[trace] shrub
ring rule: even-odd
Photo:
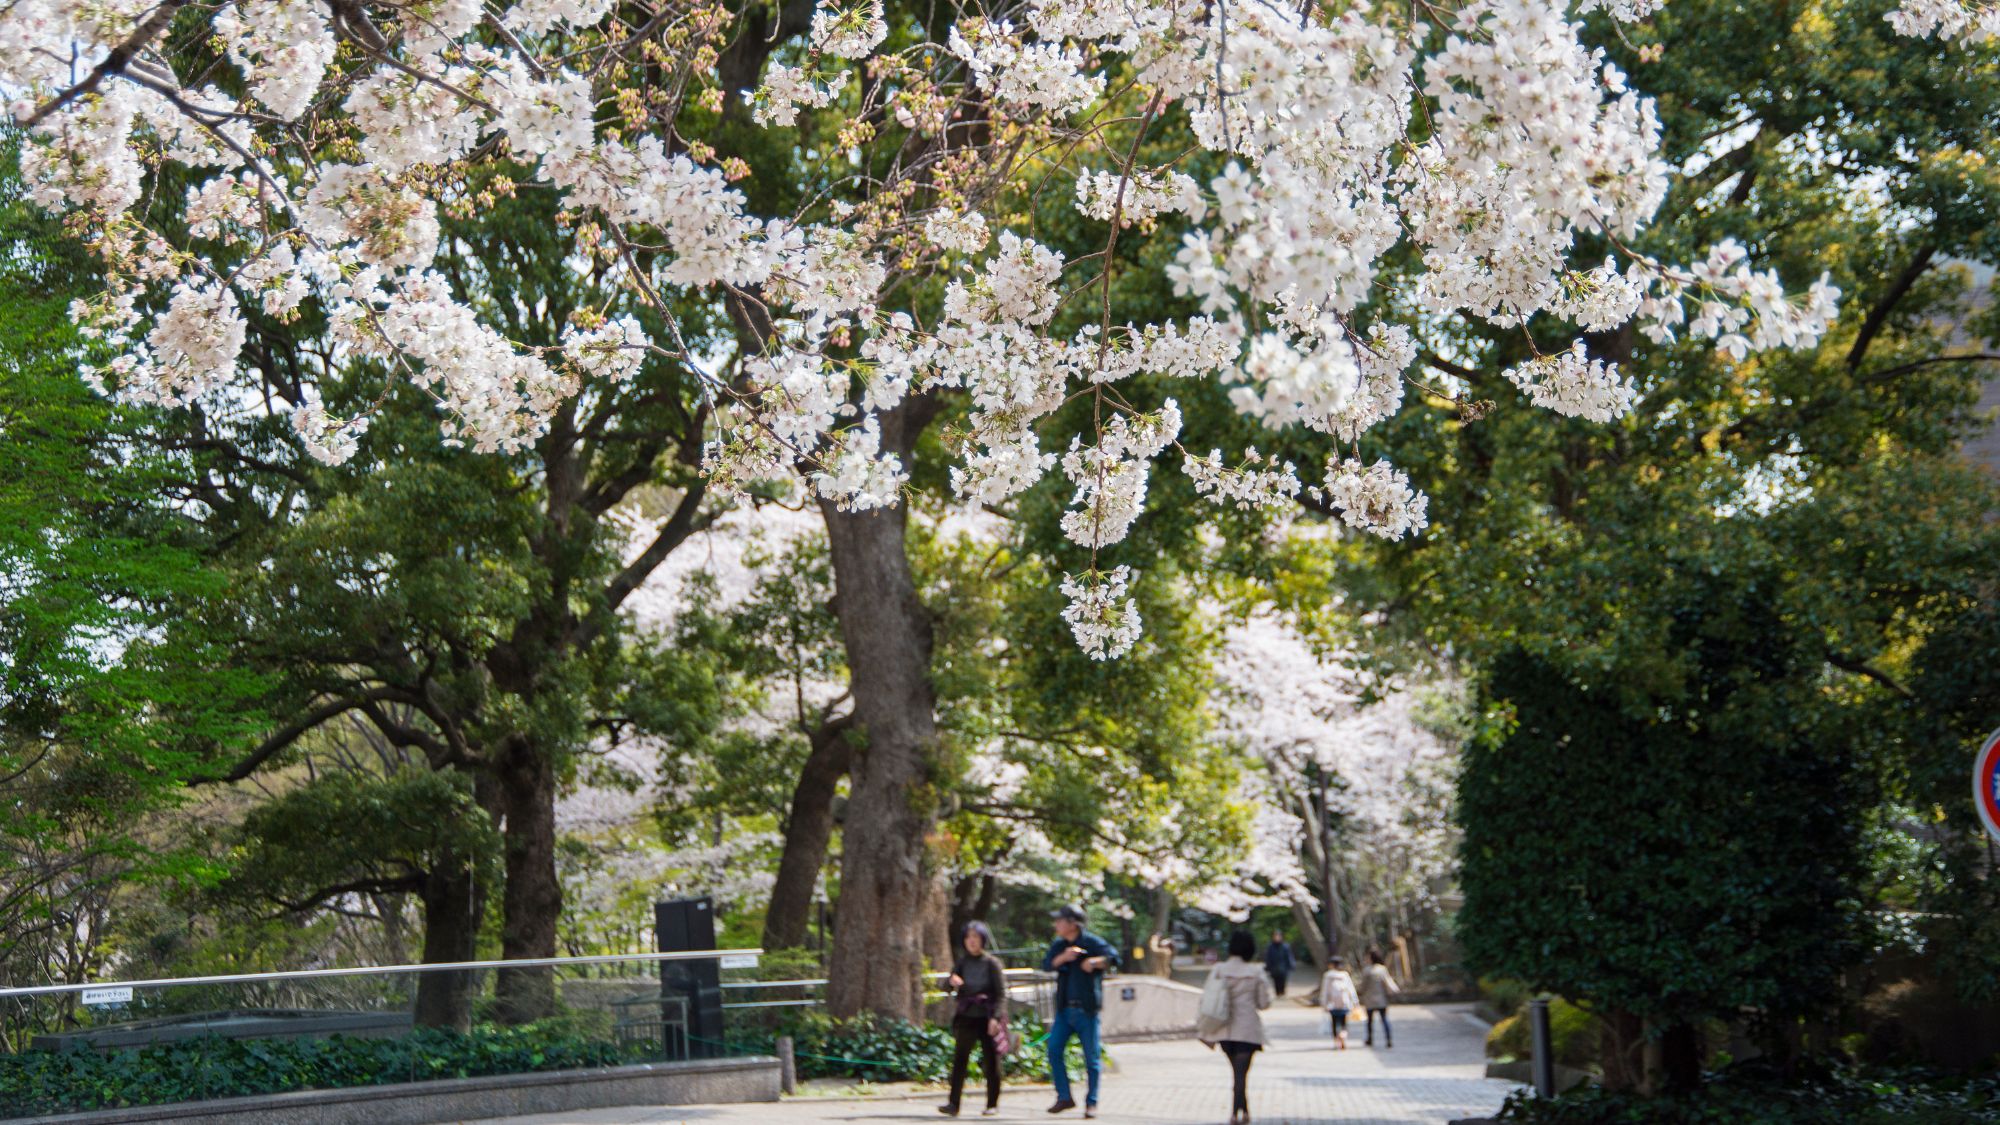
[[[1481,978],[1478,983],[1481,1004],[1496,1022],[1502,1021],[1520,1012],[1534,993],[1533,988],[1525,982],[1511,978]]]
[[[2000,1118],[2000,1077],[1954,1078],[1918,1071],[1864,1071],[1832,1067],[1786,1083],[1768,1069],[1745,1063],[1712,1075],[1701,1088],[1683,1095],[1655,1098],[1586,1086],[1547,1101],[1522,1091],[1509,1098],[1497,1120],[1528,1125],[1984,1125]]]
[[[1486,973],[1518,978],[1544,990],[1666,1024],[1688,1024],[1754,1007],[1782,1016],[1807,1010],[1837,993],[1837,978],[1857,952],[1859,877],[1866,859],[1858,829],[1870,804],[1847,734],[1784,720],[1798,699],[1819,692],[1820,658],[1800,653],[1756,590],[1734,591],[1723,585],[1674,616],[1674,651],[1687,654],[1689,698],[1629,703],[1612,683],[1575,683],[1562,667],[1519,652],[1488,667],[1490,714],[1509,717],[1466,748],[1460,783],[1464,903],[1456,925],[1468,964]]]
[[[1600,1026],[1597,1017],[1586,1009],[1561,998],[1553,998],[1550,1007],[1551,1038],[1556,1062],[1560,1065],[1581,1070],[1593,1069],[1597,1063],[1600,1044]],[[1524,1006],[1518,1013],[1497,1023],[1489,1033],[1486,1042],[1487,1055],[1498,1058],[1529,1059],[1532,1055],[1532,1040],[1528,1014]]]
[[[477,1026],[469,1032],[423,1028],[395,1038],[326,1037],[276,1040],[203,1038],[100,1053],[92,1050],[30,1051],[0,1058],[0,1116],[9,1117],[275,1093],[295,1090],[380,1085],[402,1082],[615,1065],[628,1061],[625,1048],[581,1031],[573,1020],[511,1027]]]
[[[728,1038],[728,1054],[773,1054],[778,1036],[792,1036],[799,1075],[803,1078],[847,1077],[880,1082],[905,1081],[942,1082],[948,1079],[953,1047],[951,1032],[942,1026],[921,1025],[865,1014],[841,1020],[814,1011],[788,1020],[772,1028],[732,1031]],[[1004,1075],[1028,1081],[1042,1081],[1049,1076],[1044,1046],[1045,1028],[1037,1015],[1026,1013],[1014,1017],[1013,1030],[1022,1045],[1002,1062]],[[1074,1067],[1081,1067],[1080,1047],[1071,1044]]]

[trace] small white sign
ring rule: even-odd
[[[86,989],[81,992],[81,1002],[87,1006],[103,1006],[129,1003],[133,1000],[134,990],[129,986],[112,986]]]
[[[755,968],[759,963],[759,954],[736,954],[726,955],[719,958],[720,969],[740,969]]]

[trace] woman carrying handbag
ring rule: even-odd
[[[962,938],[962,951],[946,983],[955,993],[955,1011],[952,1023],[954,1050],[948,1101],[938,1111],[949,1116],[958,1116],[972,1050],[978,1046],[988,1094],[983,1116],[997,1115],[1001,1081],[1000,1056],[1012,1050],[1011,1032],[1007,1022],[1007,989],[1004,966],[990,951],[993,935],[982,921],[969,922]]]
[[[1257,950],[1254,938],[1247,931],[1237,931],[1229,940],[1229,958],[1215,965],[1205,989],[1200,1008],[1199,1039],[1211,1048],[1219,1045],[1231,1063],[1233,1082],[1231,1123],[1247,1125],[1250,1119],[1247,1097],[1247,1076],[1255,1053],[1261,1050],[1267,1041],[1259,1012],[1272,1004],[1275,992],[1270,978],[1255,961]]]

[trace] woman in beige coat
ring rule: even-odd
[[[1269,1008],[1275,995],[1270,978],[1256,962],[1257,950],[1255,940],[1246,930],[1233,933],[1228,946],[1229,958],[1216,964],[1211,973],[1211,988],[1218,984],[1227,995],[1228,1014],[1225,1020],[1204,1023],[1200,1037],[1211,1049],[1219,1045],[1229,1059],[1234,1077],[1231,1125],[1251,1121],[1247,1101],[1247,1075],[1254,1056],[1267,1042],[1259,1011]]]
[[[1359,985],[1360,999],[1366,1011],[1365,1045],[1372,1047],[1375,1017],[1380,1014],[1385,1048],[1392,1048],[1393,1044],[1388,1012],[1389,999],[1401,990],[1388,971],[1383,954],[1379,949],[1371,948],[1367,952],[1368,964]]]

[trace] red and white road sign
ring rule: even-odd
[[[2000,840],[2000,730],[1996,730],[1985,742],[1976,758],[1973,775],[1974,802],[1979,815],[1989,833]]]

